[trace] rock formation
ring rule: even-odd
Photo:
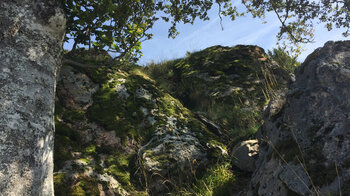
[[[260,147],[259,159],[257,165],[257,169],[254,173],[248,195],[262,195],[276,196],[293,194],[302,195],[350,195],[350,116],[350,104],[349,100],[350,94],[350,41],[328,42],[323,47],[318,49],[308,56],[304,63],[296,70],[296,81],[290,85],[285,101],[281,101],[273,107],[267,113],[265,122],[258,132]]]
[[[56,124],[55,145],[55,195],[79,194],[132,195],[142,194],[159,195],[190,188],[194,178],[213,178],[221,172],[226,175],[224,181],[219,183],[225,190],[216,187],[216,192],[229,193],[234,178],[230,170],[228,154],[226,144],[237,142],[242,137],[251,137],[254,133],[253,128],[247,135],[244,130],[259,125],[263,108],[268,104],[266,100],[275,95],[275,91],[284,87],[289,75],[266,56],[262,49],[254,46],[238,46],[233,48],[216,46],[194,54],[172,65],[167,71],[172,72],[174,77],[166,84],[178,87],[178,91],[195,94],[190,96],[193,102],[209,100],[212,104],[203,106],[196,114],[189,110],[177,99],[167,93],[170,88],[162,89],[161,80],[155,81],[144,73],[145,69],[137,66],[111,66],[113,62],[107,53],[93,51],[82,51],[66,54],[66,58],[73,59],[76,63],[72,64],[70,60],[62,67],[57,88],[55,120]],[[225,111],[217,113],[218,118],[212,118],[216,111],[212,108],[221,109],[225,107]],[[229,136],[234,129],[238,135],[232,136],[232,142]],[[242,124],[229,126],[234,121]],[[192,62],[188,69],[186,64]],[[176,95],[177,91],[169,91]],[[180,100],[187,103],[185,98]],[[208,58],[203,54],[208,54]]]
[[[162,66],[156,65],[154,69],[150,68],[146,69],[161,86],[166,89],[192,111],[200,113],[199,119],[203,119],[202,116],[214,122],[225,130],[234,134],[230,134],[230,139],[234,137],[237,142],[248,137],[252,137],[257,129],[261,124],[263,108],[267,105],[268,101],[275,96],[275,91],[284,88],[290,77],[288,73],[277,64],[269,58],[262,48],[255,46],[238,45],[233,47],[213,46],[197,52],[187,55],[187,57],[164,63]],[[214,127],[214,131],[220,136],[224,131]]]
[[[154,195],[162,194],[173,190],[175,185],[179,186],[192,180],[196,171],[203,170],[204,166],[209,165],[227,152],[224,145],[220,144],[216,136],[187,109],[177,100],[157,87],[152,79],[140,71],[139,67],[125,69],[102,66],[101,61],[99,65],[94,68],[90,66],[73,68],[67,64],[62,67],[57,89],[55,151],[55,191],[56,195],[79,194],[132,195],[142,194],[147,188],[149,194]],[[79,58],[84,63],[84,55],[80,54]],[[91,59],[94,54],[85,53]]]
[[[232,161],[233,164],[242,170],[246,171],[251,172],[255,171],[256,159],[258,158],[258,154],[259,150],[258,140],[247,140],[239,143],[233,148],[231,153]]]

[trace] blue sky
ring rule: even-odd
[[[187,51],[191,52],[201,50],[214,45],[233,46],[238,44],[253,45],[257,45],[265,49],[266,52],[276,46],[276,36],[279,31],[280,24],[276,16],[272,13],[267,14],[265,19],[267,23],[263,25],[263,20],[249,16],[239,17],[234,21],[231,21],[228,17],[223,17],[222,23],[225,30],[221,30],[220,21],[217,8],[209,11],[210,21],[196,21],[194,25],[188,24],[185,25],[181,24],[177,27],[180,34],[174,39],[168,37],[168,30],[170,25],[164,22],[160,22],[156,23],[151,31],[154,35],[152,40],[145,41],[142,45],[142,51],[145,55],[140,59],[139,64],[144,65],[152,61],[156,63],[167,60],[184,57]],[[335,29],[329,32],[324,26],[323,24],[315,24],[315,36],[314,43],[306,44],[302,46],[305,50],[298,58],[301,62],[315,49],[324,45],[324,43],[330,40],[339,40],[350,39],[348,38],[344,38],[341,33],[344,32],[340,29]]]
[[[276,16],[272,13],[268,13],[266,16],[267,23],[263,24],[263,20],[258,18],[254,18],[249,15],[242,17],[238,17],[235,21],[231,21],[229,17],[223,17],[222,23],[224,30],[221,29],[220,20],[218,14],[218,9],[216,5],[209,13],[210,21],[205,21],[197,20],[193,25],[189,24],[178,24],[178,31],[181,33],[174,39],[168,37],[168,31],[170,24],[159,20],[150,32],[154,34],[153,39],[145,41],[142,45],[143,56],[137,64],[147,65],[147,63],[154,62],[156,63],[177,58],[184,57],[187,51],[190,52],[198,51],[214,45],[233,46],[238,44],[251,45],[257,45],[265,49],[266,52],[276,46],[276,36],[279,31],[280,24]],[[302,45],[305,50],[297,59],[302,62],[313,50],[324,45],[324,43],[330,40],[334,41],[339,40],[350,39],[342,36],[343,29],[335,29],[329,32],[324,28],[324,24],[315,24],[315,38],[313,43]],[[71,49],[73,43],[65,43],[64,48]]]

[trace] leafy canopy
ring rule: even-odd
[[[281,24],[280,31],[277,36],[279,40],[288,40],[294,44],[301,43],[307,43],[313,41],[313,28],[315,19],[323,23],[328,30],[331,30],[334,26],[338,28],[342,27],[345,28],[344,36],[349,35],[350,4],[350,0],[320,0],[316,1],[302,0],[242,0],[241,2],[247,10],[239,12],[237,7],[233,6],[231,0],[65,0],[65,8],[68,21],[66,40],[73,39],[74,41],[73,51],[79,44],[99,49],[103,49],[115,53],[117,58],[121,60],[132,60],[136,61],[141,55],[141,42],[152,38],[152,34],[147,31],[153,27],[156,21],[160,19],[172,24],[169,30],[169,37],[175,37],[178,33],[176,27],[178,23],[193,23],[197,18],[203,20],[210,20],[207,14],[214,4],[219,4],[218,14],[228,16],[233,20],[238,16],[250,13],[253,17],[264,18],[266,12],[274,12],[277,16]]]
[[[313,27],[315,22],[325,24],[325,26],[330,32],[334,27],[339,28],[343,28],[346,30],[343,34],[346,38],[349,34],[350,14],[350,0],[319,0],[315,1],[307,0],[242,0],[242,3],[247,7],[247,12],[251,13],[255,17],[265,18],[265,12],[274,12],[280,22],[280,31],[277,36],[279,41],[283,40],[286,41],[283,47],[289,46],[296,46],[292,52],[300,53],[300,48],[299,43],[306,43],[313,42],[314,36],[314,31]]]
[[[232,7],[228,0],[163,0],[73,0],[65,0],[65,8],[68,21],[67,24],[67,31],[66,42],[70,39],[74,39],[73,51],[80,44],[98,49],[103,49],[115,53],[118,59],[137,60],[140,56],[141,42],[152,38],[152,34],[146,31],[151,29],[156,21],[161,19],[172,24],[169,30],[169,37],[175,37],[178,33],[175,26],[180,22],[185,23],[193,23],[196,18],[204,20],[208,20],[207,12],[211,9],[214,3],[222,4],[226,7]]]

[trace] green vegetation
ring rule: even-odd
[[[116,177],[120,182],[123,185],[127,186],[131,186],[130,175],[129,168],[129,164],[132,155],[126,155],[122,153],[121,153],[116,156],[113,155],[108,157],[106,164],[107,166],[107,173],[112,175]]]
[[[196,18],[204,20],[209,20],[207,13],[216,2],[221,8],[227,10],[232,16],[237,12],[228,0],[218,0],[220,1],[205,0],[189,2],[173,1],[151,1],[147,0],[135,1],[116,1],[108,0],[104,1],[74,0],[65,0],[64,5],[67,18],[67,31],[66,40],[73,39],[74,43],[72,50],[76,50],[79,44],[100,50],[107,49],[115,54],[119,60],[136,61],[141,55],[141,42],[151,39],[153,35],[147,31],[153,27],[155,22],[159,19],[167,22],[171,22],[171,26],[169,30],[169,37],[175,37],[178,33],[176,27],[178,23],[193,23]],[[161,17],[156,15],[161,13]]]
[[[98,188],[98,183],[100,183],[93,178],[85,177],[79,178],[78,183],[72,186],[69,185],[67,178],[67,174],[65,173],[55,173],[54,175],[55,195],[59,195],[82,196],[95,196],[100,195],[100,192]]]
[[[286,49],[286,48],[279,47],[277,48],[273,48],[273,50],[271,52],[269,49],[268,54],[268,55],[281,66],[287,71],[292,74],[293,73],[294,73],[295,68],[296,68],[301,65],[301,63],[297,61],[297,55],[293,56],[292,57]]]
[[[288,46],[312,42],[314,37],[313,28],[314,20],[324,23],[326,28],[330,31],[334,26],[337,28],[345,28],[344,36],[349,35],[349,18],[350,6],[348,2],[339,0],[331,1],[276,1],[260,0],[242,1],[244,9],[239,9],[228,0],[201,0],[188,2],[186,1],[152,1],[148,0],[130,1],[125,0],[121,1],[117,1],[107,0],[103,1],[77,0],[65,0],[64,3],[65,12],[67,17],[67,32],[65,40],[74,40],[73,51],[77,49],[78,45],[92,47],[98,50],[107,49],[115,54],[116,58],[122,62],[137,61],[141,55],[141,43],[152,38],[153,34],[148,32],[159,18],[163,21],[172,23],[169,29],[169,37],[174,37],[178,34],[177,27],[177,23],[192,24],[196,19],[205,20],[209,20],[208,12],[216,3],[219,7],[219,14],[230,17],[233,20],[240,16],[250,13],[253,17],[264,18],[267,12],[274,12],[281,23],[280,31],[277,36],[278,40],[285,40],[289,41]],[[298,46],[291,51],[298,53],[300,52],[300,47]]]
[[[78,132],[68,127],[68,126],[57,120],[57,116],[56,118],[55,123],[55,131],[56,129],[55,136],[55,141],[54,146],[55,150],[54,157],[54,171],[56,171],[63,166],[64,162],[72,158],[71,151],[73,151],[78,148],[80,141],[80,136]]]
[[[145,71],[156,81],[158,85],[165,89],[172,95],[179,99],[188,108],[192,111],[200,112],[208,118],[222,126],[226,130],[226,134],[235,142],[252,137],[255,133],[257,129],[262,123],[262,110],[273,96],[275,91],[283,87],[285,83],[278,81],[280,77],[275,74],[281,72],[277,66],[271,66],[271,61],[261,48],[254,46],[243,46],[239,45],[234,47],[213,46],[204,50],[188,54],[186,58],[165,62],[157,65],[153,64],[145,67]]]
[[[180,189],[178,192],[179,195],[185,195],[208,196],[222,196],[229,195],[235,187],[236,180],[238,180],[233,173],[232,169],[230,167],[230,163],[226,162],[225,163],[217,164],[207,170],[205,174],[201,178],[196,180],[190,188],[186,189]]]
[[[98,182],[93,178],[84,177],[80,179],[79,178],[79,182],[71,188],[71,190],[70,195],[75,196],[93,196],[100,195],[100,192],[98,188]]]
[[[78,67],[77,71],[87,74],[94,82],[99,84],[100,88],[93,96],[93,104],[86,110],[71,110],[62,106],[58,100],[56,107],[56,120],[55,171],[59,171],[64,166],[71,161],[72,172],[79,176],[91,171],[97,174],[111,176],[120,183],[122,188],[132,194],[143,194],[145,190],[139,188],[139,183],[143,181],[144,176],[138,174],[141,168],[135,159],[138,148],[148,142],[155,130],[169,126],[168,117],[176,118],[176,127],[183,128],[187,127],[199,140],[204,147],[209,143],[213,145],[213,150],[207,153],[214,161],[222,156],[220,152],[214,151],[218,147],[227,150],[225,145],[219,142],[216,136],[208,130],[206,126],[196,119],[193,114],[176,99],[162,89],[157,86],[156,82],[152,79],[139,66],[102,66],[103,63],[112,63],[103,54],[97,53],[98,60],[94,59],[91,51],[68,53],[75,61],[83,63],[85,57],[89,65],[99,65],[95,67]],[[95,123],[107,132],[115,132],[116,137],[120,138],[119,147],[112,147],[98,141],[98,131],[90,122]],[[69,194],[85,194],[95,191],[88,187],[94,186],[94,182],[81,177],[73,182],[67,181],[73,187],[69,190]],[[150,156],[155,160],[166,165],[173,160],[172,156],[161,154]],[[174,169],[173,175],[180,175]]]
[[[67,185],[66,178],[66,174],[64,173],[56,173],[55,172],[54,177],[53,181],[54,179],[55,191],[55,195],[66,195],[68,194],[68,190],[69,190],[67,186],[65,185]]]
[[[68,122],[73,123],[75,121],[79,121],[80,119],[80,121],[84,119],[84,116],[85,112],[81,110],[69,110],[65,112],[64,113],[62,117],[63,120]]]

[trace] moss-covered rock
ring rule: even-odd
[[[201,112],[203,115],[221,125],[234,143],[244,138],[252,137],[262,122],[262,113],[263,109],[271,99],[275,96],[275,92],[279,89],[284,88],[289,78],[289,74],[267,56],[262,48],[255,46],[247,46],[240,45],[233,47],[215,46],[190,54],[185,58],[167,62],[157,65],[150,65],[144,69],[156,80],[159,85],[168,90],[172,95],[180,100],[188,108],[192,111]]]
[[[137,67],[126,69],[119,67],[100,66],[92,67],[91,66],[74,68],[69,65],[63,65],[64,75],[78,75],[86,77],[89,84],[78,82],[72,79],[62,82],[67,78],[62,77],[58,84],[58,88],[63,89],[68,86],[82,90],[84,85],[92,86],[96,89],[88,104],[83,107],[72,107],[71,102],[65,101],[66,97],[75,97],[74,93],[70,94],[68,89],[63,96],[58,94],[56,104],[56,138],[55,151],[56,193],[60,195],[94,195],[104,192],[113,192],[120,195],[129,195],[146,194],[159,195],[173,190],[176,186],[187,183],[203,170],[205,164],[212,164],[225,153],[226,147],[220,143],[216,136],[209,131],[205,125],[195,118],[193,114],[176,99],[159,88],[154,81],[145,74]],[[84,56],[78,54],[75,59],[82,63],[84,62]],[[88,63],[98,64],[98,60],[94,61],[89,54]],[[62,185],[63,181],[66,185],[66,190]],[[87,97],[91,93],[85,93]]]
[[[181,187],[188,187],[193,191],[200,181],[191,188],[191,182],[195,179],[215,179],[219,182],[210,185],[214,192],[220,193],[219,187],[226,187],[224,193],[229,185],[233,184],[233,174],[228,176],[224,185],[219,183],[220,179],[210,168],[223,172],[230,171],[226,156],[228,152],[225,141],[233,143],[253,135],[261,122],[263,109],[278,89],[282,88],[290,76],[268,58],[261,48],[253,46],[245,46],[227,47],[216,46],[191,54],[186,58],[168,62],[161,66],[142,68],[135,65],[121,66],[114,62],[106,52],[82,51],[67,54],[67,58],[72,59],[79,64],[65,64],[62,69],[57,92],[55,119],[56,123],[55,150],[55,190],[57,195],[96,195],[100,194],[135,195],[160,195],[172,192],[177,194]],[[220,167],[225,159],[225,167]]]

